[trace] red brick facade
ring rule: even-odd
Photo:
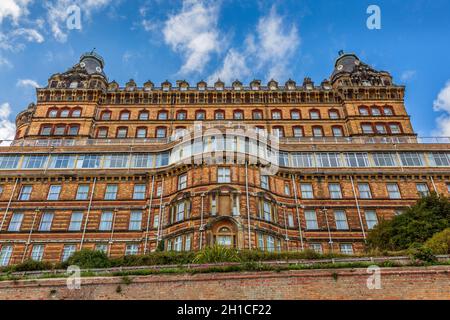
[[[418,142],[404,105],[404,87],[393,84],[389,73],[373,69],[351,54],[339,56],[332,77],[316,86],[307,77],[301,86],[290,80],[282,86],[272,80],[266,86],[255,80],[246,88],[236,81],[229,88],[219,81],[209,88],[201,81],[194,88],[182,80],[173,87],[167,81],[157,88],[149,81],[139,88],[132,80],[123,88],[107,80],[103,72],[104,62],[97,54],[91,53],[82,56],[81,61],[68,71],[51,77],[47,87],[37,89],[37,103],[17,115],[17,139],[8,147],[0,147],[0,243],[4,264],[20,262],[31,257],[57,262],[79,248],[99,248],[114,256],[151,252],[162,242],[165,250],[196,250],[215,243],[243,248],[274,250],[299,250],[310,248],[317,250],[349,253],[362,251],[368,230],[381,219],[389,219],[414,203],[420,196],[418,191],[450,194],[449,144]],[[180,161],[179,140],[170,136],[178,129],[192,129],[195,122],[220,131],[244,126],[257,127],[267,133],[280,134],[278,150],[290,163],[280,162],[276,173],[262,179],[261,162],[229,161],[223,164],[205,157],[200,163]],[[207,140],[206,146],[216,145],[216,140]]]

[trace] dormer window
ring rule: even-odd
[[[78,82],[74,81],[75,82],[71,82],[69,86],[70,89],[74,89],[78,88]]]

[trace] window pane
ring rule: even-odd
[[[348,228],[348,224],[346,215],[345,211],[341,210],[335,210],[334,213],[335,217],[336,227],[338,230],[347,230]]]

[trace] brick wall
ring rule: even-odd
[[[294,271],[275,273],[271,272],[251,273],[228,273],[185,275],[168,275],[131,277],[131,283],[127,285],[122,282],[122,278],[82,278],[81,290],[67,290],[65,279],[55,279],[0,282],[0,299],[164,299],[309,299],[341,299],[345,300],[362,299],[443,299],[450,300],[450,267],[446,266],[439,267],[395,268],[386,268],[381,270],[381,289],[369,290],[366,285],[369,274],[363,269],[317,270]],[[116,292],[119,285],[122,292]]]

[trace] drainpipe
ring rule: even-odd
[[[439,194],[436,187],[434,180],[432,176],[430,176],[431,181],[433,186],[433,188],[436,193],[436,194],[440,195]]]
[[[357,196],[354,183],[353,178],[351,175],[350,177],[352,188],[353,193],[355,200],[356,205],[362,231],[364,240],[366,240],[366,236],[362,219],[361,211],[360,208]]]
[[[245,180],[246,186],[245,184],[246,190],[246,197],[247,213],[248,233],[248,245],[250,251],[252,248],[251,239],[251,235],[250,216],[250,212],[249,195],[248,176],[248,161],[246,161],[245,166]]]
[[[327,209],[324,207],[322,210],[325,216],[327,227],[329,238],[329,242],[331,254],[333,251],[333,244],[332,237],[330,229],[329,221],[328,218]]]
[[[160,201],[159,210],[158,221],[157,240],[157,247],[159,244],[160,238],[160,234],[162,230],[162,216],[164,215],[163,212],[163,203],[164,183],[164,177],[162,177],[161,188]]]
[[[112,244],[113,244],[114,230],[115,223],[116,217],[118,211],[117,207],[113,212],[113,219],[111,229],[111,233],[110,237],[109,244],[107,252],[108,257],[110,256],[110,252]]]
[[[303,236],[302,232],[300,215],[298,205],[299,205],[298,200],[297,193],[297,189],[294,176],[293,173],[291,176],[293,185],[294,193],[295,204],[296,210],[297,219],[298,223],[299,233],[301,244],[301,249],[303,252],[304,248]]]
[[[204,221],[204,199],[205,195],[203,192],[201,195],[201,220],[199,232],[200,232],[199,244],[199,248],[200,250],[202,249],[203,237],[204,225],[203,227]]]
[[[148,212],[147,225],[146,230],[145,241],[144,250],[144,254],[146,254],[147,250],[148,240],[148,236],[150,223],[151,211],[153,198],[154,186],[154,176],[152,176],[151,190],[150,197]]]
[[[283,208],[283,212],[285,228],[285,238],[287,251],[289,251],[289,240],[287,227],[286,210],[286,206],[284,205],[281,207]]]
[[[24,262],[28,248],[29,245],[31,241],[31,238],[35,223],[37,216],[37,214],[41,211],[37,208],[35,211],[33,219],[31,228],[29,234],[28,239],[26,243],[24,253],[22,258],[22,262]]]
[[[2,231],[5,220],[12,202],[19,179],[20,178],[16,178],[14,186],[6,208],[5,211],[2,221],[0,225],[0,232]]]
[[[81,250],[83,245],[86,231],[88,221],[91,209],[94,192],[97,178],[95,176],[94,180],[93,185],[91,192],[88,208],[84,226],[80,243],[80,250]]]

